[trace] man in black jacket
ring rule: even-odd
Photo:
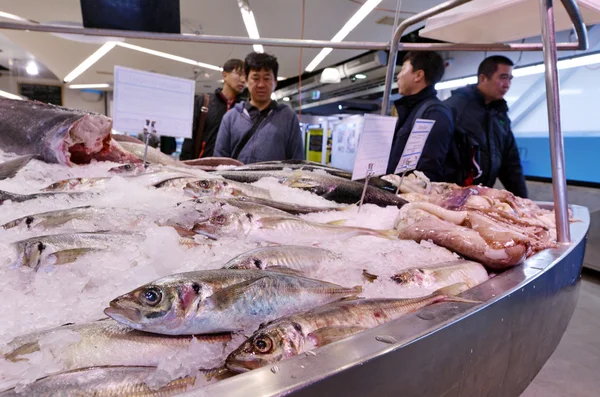
[[[193,139],[184,139],[180,160],[188,160],[205,157],[209,157],[213,156],[218,131],[223,117],[227,111],[240,101],[240,95],[245,87],[245,76],[244,72],[243,61],[238,59],[230,59],[223,66],[223,76],[224,84],[222,89],[217,89],[214,93],[209,95],[209,101],[203,132],[199,130],[202,108],[206,108],[204,101],[204,95],[200,95],[195,98],[193,129]]]
[[[451,181],[462,185],[481,184],[492,188],[498,177],[505,188],[520,197],[527,198],[527,190],[519,154],[508,115],[508,107],[504,97],[511,86],[513,62],[504,56],[492,56],[485,59],[478,67],[478,83],[455,90],[445,102],[453,111],[455,119],[455,135],[464,137],[465,144],[459,153],[450,153],[446,166],[448,175],[452,175]],[[471,157],[469,161],[465,161],[464,157],[466,153]]]
[[[443,77],[445,66],[442,58],[437,52],[408,52],[404,58],[402,68],[397,77],[398,90],[402,97],[394,103],[398,114],[398,120],[396,126],[387,171],[388,175],[394,173],[397,167],[415,122],[418,118],[423,119],[434,120],[435,122],[430,132],[418,163],[416,169],[422,172],[432,181],[445,181],[444,166],[452,137],[453,129],[453,122],[451,110],[439,100],[434,86]]]

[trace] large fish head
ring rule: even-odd
[[[222,180],[212,179],[205,179],[203,180],[199,180],[188,183],[184,188],[185,193],[193,197],[215,197],[219,196],[224,192],[228,185],[226,181]]]
[[[299,354],[303,351],[305,338],[300,324],[290,321],[278,321],[259,330],[248,339],[237,349],[230,354],[226,360],[226,366],[230,371],[238,373],[245,372],[271,364]]]
[[[18,243],[16,247],[19,254],[19,258],[17,264],[27,266],[33,268],[37,270],[42,260],[42,256],[47,247],[42,241],[29,241],[22,245]]]
[[[246,224],[252,223],[252,215],[248,213],[224,211],[218,211],[206,221],[196,224],[193,229],[196,233],[201,234],[214,239],[218,237],[243,237],[246,232]]]
[[[178,334],[185,330],[186,324],[199,302],[212,294],[212,287],[201,282],[188,278],[183,274],[166,277],[142,286],[111,301],[109,307],[104,310],[105,314],[117,321],[137,330],[173,335]]]

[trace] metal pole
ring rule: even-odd
[[[390,44],[390,51],[388,59],[388,64],[386,70],[386,76],[381,111],[381,115],[387,115],[389,107],[389,102],[392,86],[394,72],[402,33],[409,27],[415,24],[425,20],[430,17],[470,1],[472,0],[451,0],[434,7],[404,20],[397,28]]]
[[[560,107],[556,44],[553,0],[540,0],[540,7],[542,27],[542,39],[544,50],[544,57],[549,128],[553,191],[557,234],[557,241],[561,243],[570,242],[570,236],[567,193],[564,151],[564,145],[560,121]]]
[[[326,117],[322,125],[323,134],[322,139],[322,146],[321,163],[323,164],[327,164],[327,152],[328,140],[329,122],[327,118]]]

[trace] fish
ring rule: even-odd
[[[127,180],[141,185],[147,187],[161,186],[170,181],[185,178],[192,178],[193,176],[187,173],[182,172],[160,171],[144,173],[138,175],[124,176]],[[42,191],[67,191],[75,189],[99,187],[105,187],[108,182],[113,178],[110,177],[100,177],[96,178],[75,178],[58,181],[42,189]]]
[[[15,388],[0,392],[0,397],[21,397],[26,396],[45,397],[68,396],[99,396],[122,397],[165,397],[174,396],[208,384],[210,379],[217,372],[213,370],[200,372],[201,377],[186,376],[175,379],[162,386],[154,387],[148,383],[156,373],[157,368],[149,366],[107,366],[99,367],[84,368],[48,376],[26,386],[22,390]]]
[[[72,220],[79,220],[91,222],[98,228],[107,228],[114,227],[114,220],[118,219],[120,224],[119,227],[126,229],[133,227],[141,218],[148,215],[131,209],[105,208],[98,208],[87,205],[47,212],[31,214],[15,219],[4,224],[2,228],[6,230],[18,227],[27,230],[50,230],[61,226]]]
[[[351,300],[332,303],[277,320],[259,329],[226,359],[226,366],[231,372],[241,373],[265,366],[339,340],[398,318],[432,304],[440,302],[460,302],[474,304],[481,303],[456,296],[467,288],[464,284],[455,284],[423,297],[410,299],[373,299]]]
[[[188,166],[172,157],[161,152],[161,151],[150,146],[148,146],[148,149],[146,161],[151,164],[158,164],[182,167],[188,167]],[[126,141],[122,141],[118,143],[123,149],[130,153],[134,156],[139,160],[143,161],[145,148],[144,144]]]
[[[311,172],[295,170],[297,171],[270,171],[266,172],[258,171],[216,171],[215,173],[225,178],[239,182],[251,183],[259,180],[264,177],[273,177],[278,179],[279,183],[292,187],[307,190],[329,200],[342,204],[355,204],[360,201],[364,188],[364,184],[327,174]],[[380,206],[394,206],[401,207],[407,202],[398,196],[388,191],[369,185],[366,190],[364,199],[364,203],[374,204]]]
[[[197,224],[204,222],[224,212],[250,212],[259,216],[272,216],[285,217],[291,215],[283,211],[270,207],[258,204],[248,200],[243,200],[236,198],[221,198],[206,197],[179,203],[173,208],[173,214],[167,219],[159,223],[163,226],[170,226],[183,231],[192,231]]]
[[[271,196],[268,190],[243,183],[221,179],[204,179],[188,183],[184,188],[185,193],[190,196],[195,198],[204,197],[234,197],[238,196],[262,198],[271,200]]]
[[[274,271],[221,269],[217,270],[185,273],[158,280],[112,300],[109,307],[105,309],[105,314],[119,322],[137,330],[170,335],[188,335],[246,330],[268,321],[287,315],[348,297],[356,296],[362,292],[362,286],[347,288],[334,284],[308,278],[291,275]]]
[[[137,175],[143,173],[148,172],[148,168],[144,167],[143,163],[128,163],[119,166],[113,167],[108,170],[109,173],[115,175]]]
[[[105,250],[116,247],[141,241],[143,239],[143,235],[126,232],[115,232],[98,231],[94,232],[88,232],[57,234],[35,237],[13,243],[19,257],[16,265],[32,267],[36,272],[42,264],[49,263],[56,265],[65,264],[73,262],[79,257],[87,253]]]
[[[352,208],[352,206],[340,205],[335,204],[326,206],[310,206],[273,200],[251,197],[245,197],[241,196],[237,197],[238,201],[244,201],[262,205],[277,209],[293,215],[298,215],[331,211],[343,211]]]
[[[186,165],[197,166],[216,167],[224,165],[231,166],[242,166],[243,163],[235,159],[224,157],[205,157],[203,158],[180,161]]]
[[[64,337],[72,338],[73,342],[53,352],[55,362],[61,363],[62,370],[71,370],[82,368],[100,366],[159,366],[160,360],[188,349],[192,340],[192,336],[172,337],[138,331],[110,319],[104,319],[99,321],[80,324],[71,324],[31,333],[14,339],[2,348],[2,358],[11,362],[29,362],[31,353],[43,350],[43,340],[54,339]],[[214,335],[199,335],[195,338],[206,350],[206,354],[217,355],[231,339],[231,334],[218,334]]]
[[[261,217],[249,212],[221,212],[214,215],[206,221],[197,223],[193,229],[196,233],[204,235],[214,239],[221,237],[249,238],[256,241],[277,241],[281,238],[292,238],[302,241],[317,241],[321,242],[333,240],[343,240],[357,236],[371,236],[390,239],[396,238],[394,231],[377,230],[358,227],[338,225],[343,221],[336,221],[326,224],[307,221],[299,218],[266,216]]]
[[[409,285],[427,288],[441,283],[448,285],[452,285],[458,282],[463,282],[469,289],[488,280],[488,274],[484,267],[479,263],[465,260],[457,260],[429,267],[416,267],[407,269],[391,277],[392,280],[402,285]]]
[[[34,155],[25,155],[27,156],[22,156],[0,163],[0,180],[2,180],[14,177],[19,171],[28,164],[31,159],[35,157]]]
[[[56,163],[65,165],[88,164],[92,160],[122,162],[140,162],[137,158],[119,147],[117,143],[111,139],[112,120],[106,116],[85,111],[66,108],[34,101],[0,98],[0,149],[6,152],[11,152],[21,155],[32,155],[41,160],[48,163]]]
[[[60,197],[75,198],[80,197],[85,193],[81,192],[46,192],[26,194],[22,194],[9,192],[0,190],[0,205],[7,201],[10,201],[14,203],[19,203],[42,198],[49,198]]]
[[[280,246],[264,247],[245,252],[235,257],[226,263],[222,268],[235,269],[258,269],[279,268],[283,267],[302,272],[307,274],[318,269],[324,261],[339,259],[339,255],[326,249],[308,246],[288,245],[282,245]]]

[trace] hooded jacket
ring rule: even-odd
[[[452,91],[452,96],[443,102],[451,108],[455,119],[455,135],[461,134],[468,137],[477,148],[475,159],[481,171],[481,175],[473,180],[473,184],[481,184],[489,187],[493,187],[498,177],[505,188],[520,197],[527,198],[527,190],[519,154],[508,115],[508,107],[505,100],[497,100],[486,104],[482,93],[478,90],[476,84],[465,87]],[[453,156],[449,155],[446,164],[447,175],[453,175],[453,181],[464,185],[464,175],[461,176],[464,165],[458,164]]]
[[[237,156],[237,160],[247,164],[265,161],[288,160],[292,159],[301,160],[305,157],[298,117],[289,106],[275,103],[264,120],[260,122],[258,128]],[[224,116],[217,136],[214,156],[221,157],[231,157],[238,145],[253,126],[253,122],[247,109],[246,102],[240,102]]]

